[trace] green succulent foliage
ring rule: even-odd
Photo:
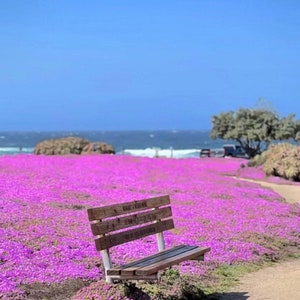
[[[267,176],[277,176],[288,180],[295,181],[300,181],[300,147],[289,143],[283,143],[279,144],[271,144],[267,151],[263,152],[261,155],[257,155],[248,162],[249,167],[261,166]]]
[[[284,118],[280,118],[278,114],[272,110],[265,108],[260,108],[252,109],[242,108],[235,112],[231,111],[212,116],[212,121],[213,127],[210,134],[211,138],[214,139],[218,138],[226,140],[233,140],[237,142],[251,158],[262,152],[262,147],[267,148],[272,141],[277,140],[285,140],[289,139],[300,140],[300,120],[294,121],[295,115],[290,115]]]
[[[274,175],[272,176],[277,176],[293,181],[300,181],[300,147],[287,143],[282,144],[273,145],[266,151],[266,155],[267,159],[265,161],[263,165],[263,169],[267,176]]]

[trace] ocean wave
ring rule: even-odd
[[[34,152],[34,148],[30,147],[0,147],[0,155],[3,154],[10,154],[27,153],[32,153]]]
[[[167,149],[153,148],[147,148],[143,149],[125,149],[117,153],[117,155],[127,155],[131,156],[150,157],[161,157],[176,158],[180,158],[199,157],[200,149],[175,149],[171,148]],[[18,153],[30,154],[34,152],[34,147],[0,147],[0,155],[9,154],[20,154]]]
[[[178,158],[199,157],[200,151],[200,149],[177,149],[169,148],[171,149],[150,148],[147,148],[143,149],[125,149],[121,152],[117,154],[119,154],[135,156],[148,157],[161,157]]]

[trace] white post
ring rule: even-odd
[[[107,250],[102,250],[101,253],[102,257],[105,270],[105,272],[106,282],[111,283],[112,283],[112,279],[108,276],[107,275],[107,270],[112,268],[112,264],[111,259],[109,253],[109,251]]]

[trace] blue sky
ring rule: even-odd
[[[0,1],[0,130],[66,130],[195,129],[211,129],[211,115],[244,107],[254,107],[259,97],[268,100],[282,117],[294,112],[300,119],[300,0],[277,1],[205,0],[153,0],[149,1],[117,0],[53,0],[49,1],[29,0]]]

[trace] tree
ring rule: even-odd
[[[242,108],[235,112],[231,111],[212,116],[213,127],[210,134],[211,138],[214,139],[218,138],[226,140],[233,140],[238,143],[250,158],[251,158],[260,153],[263,147],[267,147],[273,141],[277,139],[283,139],[296,138],[294,116],[292,115],[285,118],[281,119],[276,112],[267,108],[262,108],[250,109]],[[300,130],[300,122],[298,128]],[[298,135],[300,139],[300,131]]]
[[[296,142],[300,142],[300,120],[296,120],[295,123],[294,137],[293,137]]]
[[[296,115],[292,114],[288,116],[283,118],[280,120],[280,124],[278,130],[276,134],[276,139],[279,140],[287,140],[291,138],[295,139],[296,137],[296,123],[294,120],[295,116]]]

